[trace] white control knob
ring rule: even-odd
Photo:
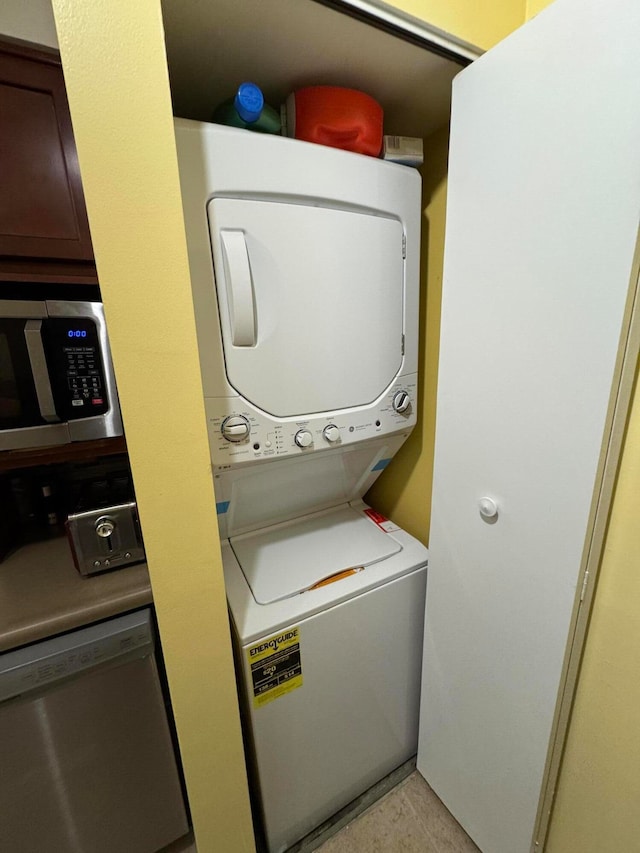
[[[496,501],[489,497],[482,497],[479,501],[479,512],[482,517],[489,520],[497,518],[498,513],[498,507]]]
[[[302,429],[298,431],[295,435],[294,439],[297,446],[304,448],[309,447],[313,441],[313,437],[311,433],[307,430]]]
[[[324,428],[323,432],[323,436],[325,440],[331,443],[335,443],[339,440],[340,436],[339,428],[333,424],[329,424]]]
[[[394,395],[392,403],[394,410],[398,413],[403,413],[409,410],[411,406],[411,400],[409,395],[405,390],[400,390]]]
[[[221,428],[222,435],[227,441],[234,442],[240,442],[247,438],[250,432],[250,425],[248,419],[243,416],[230,416],[223,421]]]

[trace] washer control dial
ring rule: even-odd
[[[334,443],[339,440],[340,436],[339,428],[333,424],[329,424],[324,428],[323,432],[323,436],[326,441],[330,443]]]
[[[250,425],[247,417],[234,415],[226,418],[221,425],[221,431],[223,436],[227,441],[234,442],[240,442],[247,438],[250,432]]]
[[[405,413],[411,408],[411,400],[409,395],[405,390],[400,390],[394,394],[392,405],[394,410],[398,413]]]
[[[297,446],[303,448],[309,447],[313,441],[313,437],[310,431],[304,429],[300,429],[295,435],[294,439]]]

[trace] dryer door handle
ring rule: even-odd
[[[232,345],[239,347],[253,347],[256,343],[256,322],[253,285],[247,247],[244,232],[237,230],[220,230],[225,277],[226,291],[231,331]]]

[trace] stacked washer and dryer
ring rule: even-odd
[[[362,497],[407,438],[416,421],[419,273],[420,177],[413,169],[300,141],[185,120],[176,120],[176,135],[203,384],[227,593],[247,729],[247,754],[269,853],[284,851],[416,753],[427,552],[419,542],[363,504]]]

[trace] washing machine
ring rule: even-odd
[[[251,734],[250,767],[261,810],[268,851],[275,853],[286,850],[416,753],[419,705],[422,638],[427,566],[424,546],[359,501],[229,539],[223,545],[224,570],[242,691],[242,703]]]
[[[179,119],[175,129],[204,396],[226,585],[246,728],[247,756],[269,853],[283,851],[416,753],[427,552],[422,544],[366,506],[361,499],[400,449],[417,420],[418,282],[421,180],[415,170],[347,152],[290,139]]]

